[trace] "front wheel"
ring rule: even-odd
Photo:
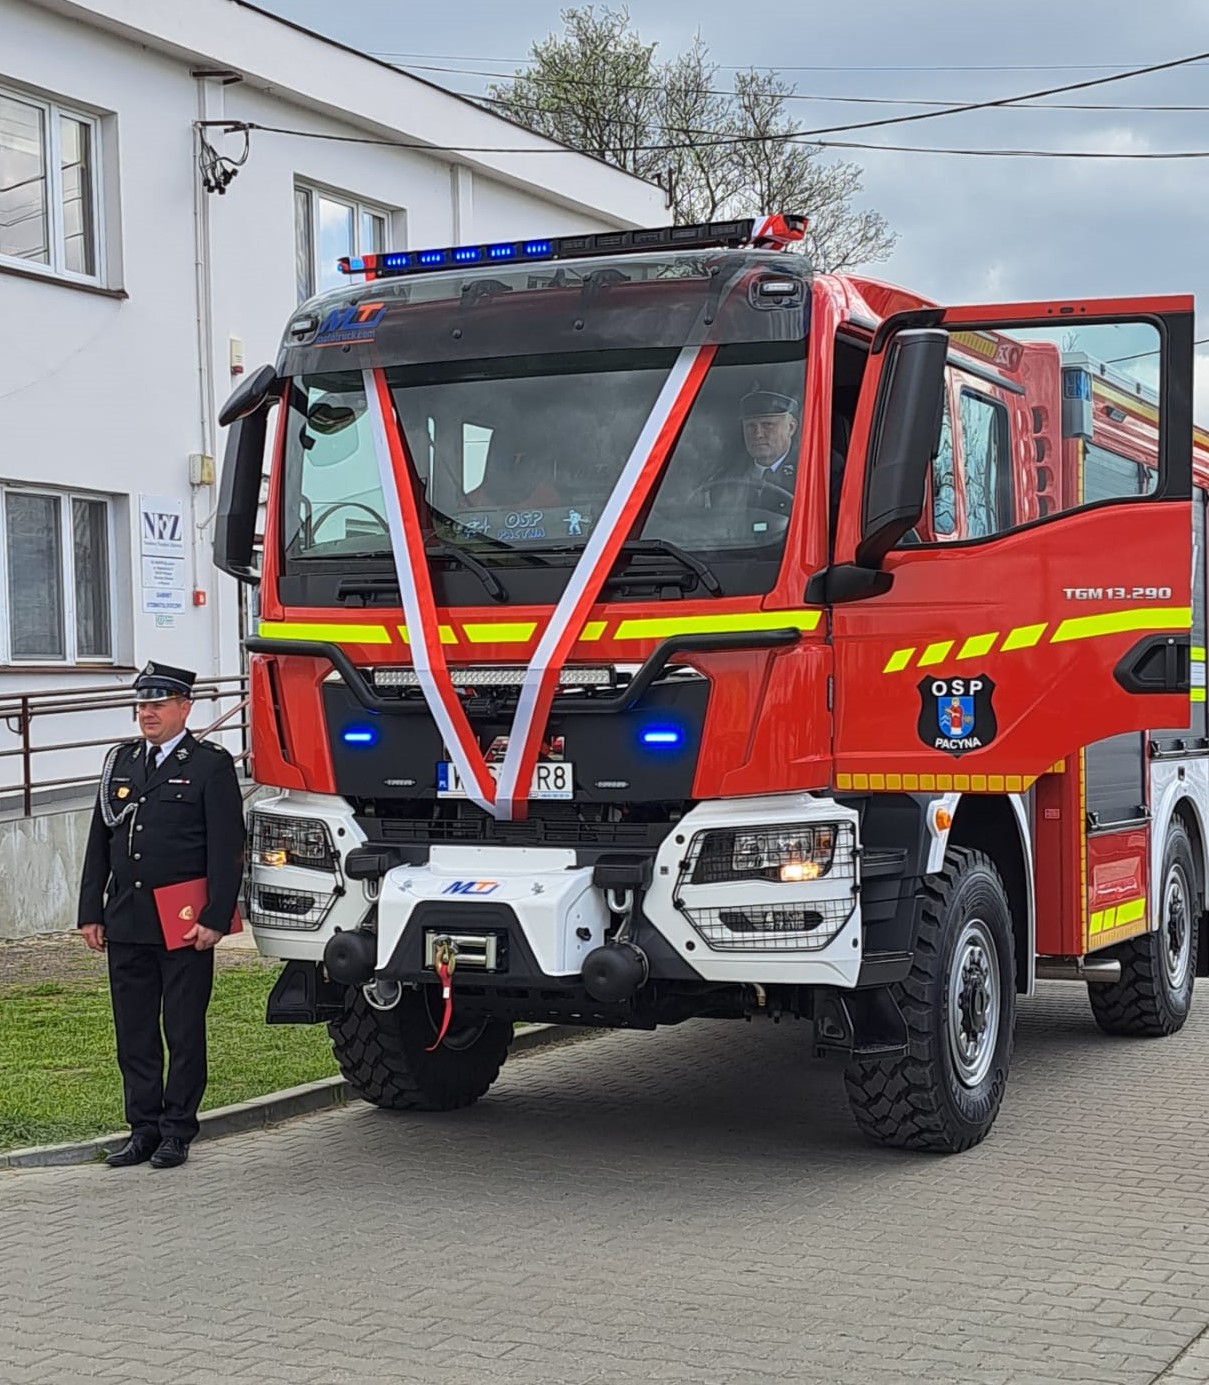
[[[368,1102],[389,1109],[450,1110],[470,1105],[484,1095],[496,1078],[506,1058],[512,1035],[512,1025],[500,1019],[482,1019],[459,1025],[455,1022],[440,1047],[431,1053],[426,1050],[434,1041],[438,1028],[425,990],[406,990],[393,1010],[377,1010],[368,1004],[360,987],[350,987],[343,1016],[328,1025],[333,1050],[342,1073],[356,1094]]]
[[[1108,1034],[1159,1037],[1173,1034],[1183,1027],[1191,1010],[1197,952],[1199,908],[1191,843],[1182,822],[1174,818],[1167,832],[1162,869],[1158,928],[1130,941],[1096,953],[1096,957],[1115,958],[1121,962],[1121,979],[1109,984],[1088,984],[1089,1001],[1096,1023]]]
[[[925,883],[922,916],[911,971],[905,981],[891,987],[908,1026],[908,1053],[899,1059],[851,1061],[844,1075],[851,1109],[861,1131],[876,1143],[930,1152],[958,1152],[979,1143],[989,1133],[1002,1103],[1014,1043],[1015,995],[1014,932],[1007,893],[994,863],[983,852],[951,847],[941,871]]]

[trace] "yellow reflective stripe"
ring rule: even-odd
[[[583,642],[596,642],[602,638],[607,627],[607,621],[591,621],[586,624],[582,633],[579,638]]]
[[[909,666],[911,660],[915,653],[915,647],[894,651],[883,669],[883,673],[891,673],[903,670]]]
[[[497,623],[466,623],[461,629],[469,642],[473,644],[499,644],[526,643],[533,637],[537,628],[537,622],[501,622]]]
[[[1067,619],[1061,623],[1050,640],[1055,643],[1139,630],[1184,630],[1191,627],[1192,613],[1189,607],[1142,608]]]
[[[1017,627],[1010,631],[1005,638],[1001,650],[1006,651],[1032,647],[1038,644],[1047,627],[1046,623]]]
[[[1193,687],[1190,692],[1190,701],[1195,703],[1206,701],[1206,687]]]
[[[1146,898],[1137,898],[1105,909],[1093,912],[1089,920],[1089,931],[1092,936],[1144,920],[1146,915]]]
[[[927,646],[920,658],[918,666],[922,668],[942,663],[952,649],[955,641],[951,640],[931,644]]]
[[[813,631],[821,621],[820,610],[798,610],[794,611],[750,613],[730,615],[711,615],[622,620],[615,636],[617,640],[641,640],[668,637],[681,634],[751,632],[789,628]]]
[[[1037,776],[945,774],[904,774],[900,772],[874,773],[850,773],[842,772],[835,775],[835,789],[840,790],[863,791],[896,790],[900,785],[903,791],[922,792],[954,791],[965,792],[1024,793],[1036,782]]]
[[[1199,662],[1206,662],[1206,648],[1194,646],[1191,649],[1191,660]]]
[[[439,628],[441,645],[456,645],[458,641],[456,631],[450,626],[442,624]],[[400,625],[397,630],[405,643],[410,644],[407,625]]]
[[[959,660],[984,656],[991,651],[998,637],[998,632],[992,632],[967,638],[963,644],[957,656]]]
[[[262,638],[284,640],[307,640],[340,644],[367,645],[390,644],[390,636],[386,626],[355,623],[267,622],[259,624],[259,634]]]

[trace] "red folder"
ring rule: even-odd
[[[192,947],[195,941],[185,941],[184,934],[194,927],[208,901],[207,879],[201,878],[159,888],[153,891],[166,946],[170,950]],[[242,919],[236,906],[229,935],[242,932]]]

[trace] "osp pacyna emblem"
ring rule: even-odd
[[[957,757],[985,747],[995,739],[998,729],[993,704],[994,682],[985,674],[972,677],[926,678],[917,685],[923,703],[917,729],[920,739],[930,747]]]

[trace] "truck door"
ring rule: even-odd
[[[836,788],[1018,792],[1077,747],[1149,726],[1188,726],[1191,637],[1192,299],[1166,298],[945,308],[888,319],[875,336],[857,407],[842,488],[831,572],[847,579],[828,581],[835,663],[834,748]],[[944,399],[925,501],[913,526],[869,568],[870,453],[876,451],[899,338],[921,329],[948,333]],[[1105,406],[1090,386],[1097,371],[1148,403],[1132,444],[1140,465],[1110,467],[1094,454],[1091,409]]]

